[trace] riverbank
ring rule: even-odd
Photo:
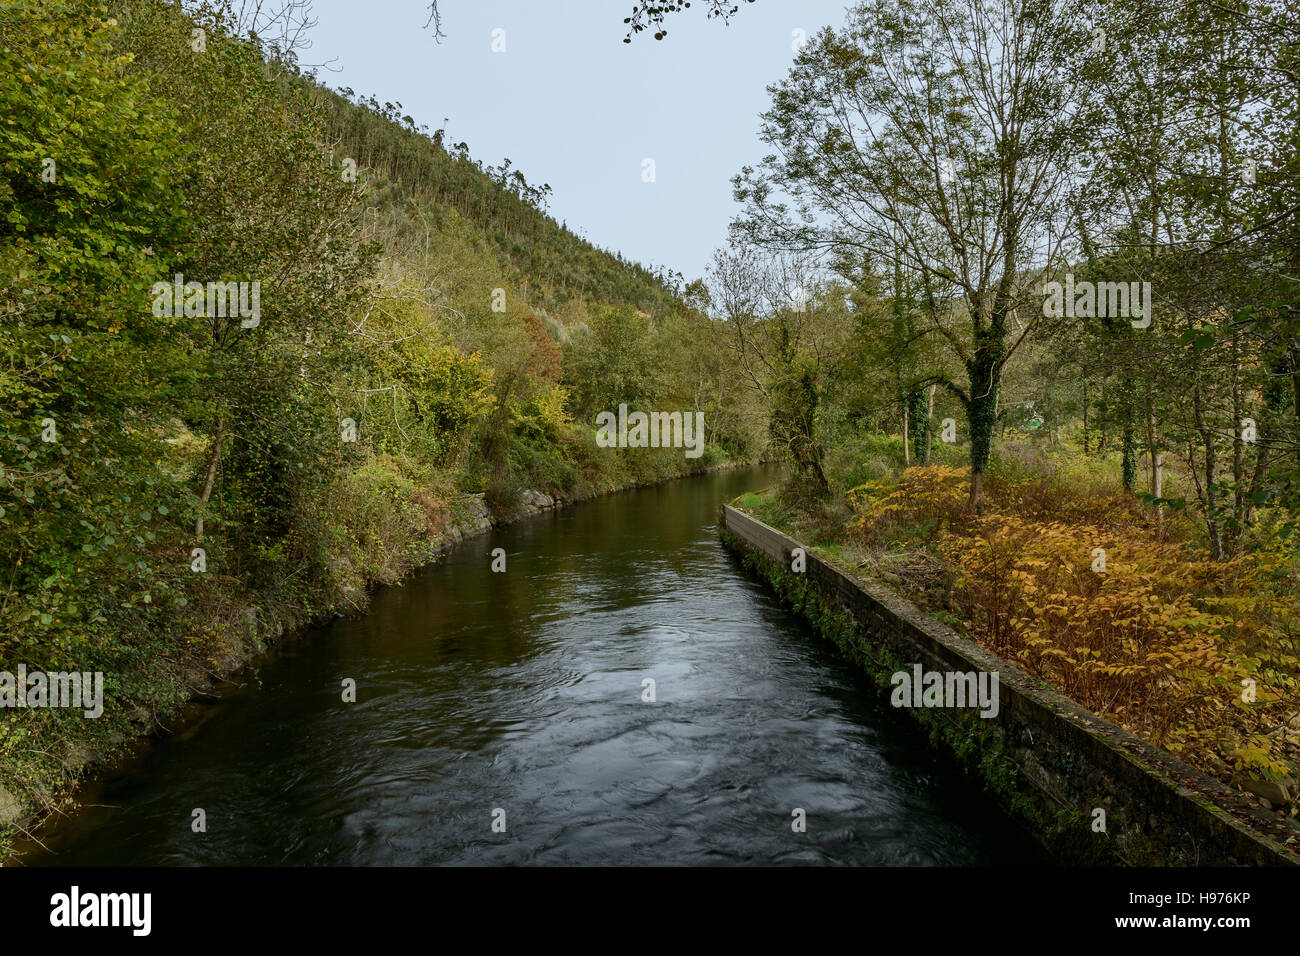
[[[724,542],[793,609],[805,617],[890,696],[895,673],[909,674],[918,662],[928,672],[999,674],[998,705],[981,712],[971,707],[908,707],[908,713],[930,732],[932,742],[950,751],[969,772],[979,777],[1007,811],[1031,829],[1054,856],[1071,863],[1101,865],[1300,865],[1288,826],[1259,812],[1227,787],[1068,699],[929,616],[900,596],[742,511],[725,505],[719,527]]]
[[[62,808],[77,779],[139,738],[287,633],[323,615],[359,612],[372,588],[396,583],[459,540],[513,514],[757,455],[767,439],[763,410],[734,379],[727,349],[672,276],[593,245],[546,212],[541,200],[362,92],[330,90],[230,20],[220,4],[21,2],[6,5],[1,59],[28,78],[5,89],[7,155],[41,151],[60,167],[38,181],[14,164],[0,169],[0,191],[11,202],[0,251],[0,570],[0,857],[14,834]],[[615,452],[601,445],[593,421],[621,405],[659,415],[657,434]],[[107,206],[94,170],[123,169]],[[75,707],[81,674],[91,680],[93,708]],[[90,95],[102,107],[89,115],[74,106]],[[46,695],[51,674],[61,697]]]
[[[860,674],[752,580],[717,540],[717,506],[745,490],[778,478],[777,469],[758,466],[684,478],[559,509],[469,539],[398,587],[377,590],[367,612],[294,633],[245,669],[217,703],[194,705],[194,714],[78,792],[84,807],[41,833],[47,849],[20,847],[29,867],[257,867],[834,865],[903,867],[1038,866],[1050,861],[956,766],[936,760],[910,722],[873,700]],[[205,809],[206,832],[191,829],[191,809]],[[504,571],[490,570],[498,547],[507,557]],[[806,828],[791,828],[795,807],[806,813]],[[340,680],[355,680],[355,694],[340,696]]]
[[[204,646],[205,660],[182,656],[158,663],[148,674],[158,687],[171,689],[169,704],[154,711],[123,713],[106,697],[104,716],[96,720],[63,720],[59,752],[38,763],[6,759],[0,771],[0,862],[6,860],[17,838],[35,836],[50,817],[75,807],[77,788],[157,733],[171,733],[187,703],[212,697],[254,659],[279,644],[287,635],[328,618],[364,613],[376,589],[397,585],[467,540],[522,519],[614,493],[696,475],[748,466],[749,462],[707,458],[670,462],[663,455],[628,467],[620,484],[604,481],[580,481],[568,489],[522,490],[512,505],[492,509],[486,493],[462,494],[442,503],[431,503],[427,489],[406,488],[400,498],[374,496],[386,503],[381,514],[371,514],[373,535],[384,542],[378,554],[363,541],[332,559],[333,587],[313,593],[311,602],[271,602],[277,590],[217,576],[212,583],[221,595],[194,607],[195,618],[175,622],[176,628],[202,626],[217,638]],[[38,720],[50,711],[11,711],[9,719]],[[14,752],[22,735],[8,738]],[[367,482],[381,484],[372,474]]]

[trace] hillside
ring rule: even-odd
[[[457,516],[485,505],[498,520],[518,512],[525,488],[570,500],[758,454],[763,429],[738,410],[706,321],[648,269],[590,245],[535,206],[543,196],[520,177],[494,177],[384,109],[330,92],[236,32],[217,12],[189,21],[172,3],[19,0],[1,10],[0,149],[0,467],[0,568],[4,568],[0,670],[102,672],[103,716],[58,709],[6,709],[0,720],[0,823],[55,809],[88,761],[107,757],[283,632],[319,615],[360,609],[370,586],[394,582],[436,554]],[[681,448],[598,448],[593,416],[620,405],[705,414],[709,434],[703,457],[687,458]]]
[[[335,92],[304,78],[328,117],[328,137],[338,155],[349,156],[380,179],[396,185],[404,197],[444,214],[451,209],[475,225],[496,253],[517,271],[523,283],[533,282],[528,299],[540,309],[553,309],[577,299],[627,305],[652,313],[682,307],[670,279],[614,252],[599,249],[556,221],[544,209],[550,186],[529,184],[524,171],[510,168],[508,159],[498,168],[472,159],[464,142],[449,148],[443,144],[442,129],[430,135],[409,116],[401,115],[401,104],[381,103],[347,89]]]

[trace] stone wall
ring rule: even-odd
[[[1229,788],[1063,696],[919,610],[896,593],[806,551],[806,571],[793,575],[791,553],[800,542],[727,505],[720,524],[729,545],[743,553],[763,556],[759,569],[780,591],[797,578],[814,594],[824,616],[846,615],[852,623],[848,654],[879,674],[920,663],[925,671],[999,673],[998,715],[981,719],[970,709],[908,711],[917,717],[958,717],[929,723],[950,746],[956,737],[982,739],[981,748],[1012,764],[1015,794],[1004,792],[999,797],[1024,797],[1034,808],[1020,813],[1051,846],[1047,831],[1071,823],[1072,839],[1051,847],[1067,856],[1096,859],[1081,843],[1104,843],[1117,862],[1145,865],[1221,866],[1226,865],[1298,865],[1300,857],[1267,834],[1278,825]],[[1094,832],[1095,809],[1105,810],[1105,834]],[[978,758],[972,762],[987,769],[995,762]],[[1245,824],[1239,816],[1258,819],[1258,826]],[[872,667],[884,660],[889,667]]]

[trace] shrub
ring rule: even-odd
[[[897,481],[877,480],[852,489],[847,496],[858,513],[852,527],[863,543],[900,553],[909,547],[927,547],[950,568],[950,578],[928,576],[977,641],[1081,703],[1224,778],[1237,771],[1268,777],[1293,772],[1300,756],[1300,736],[1285,731],[1300,684],[1300,607],[1296,556],[1280,544],[1219,562],[1175,536],[1157,537],[1148,511],[1132,496],[1071,491],[1060,470],[1044,458],[1037,470],[1003,461],[991,475],[987,513],[976,518],[965,514],[967,472],[942,466],[908,469]],[[1241,699],[1243,678],[1255,680],[1257,699],[1249,704]],[[1094,564],[1103,548],[1106,568]]]
[[[495,518],[509,518],[517,511],[524,488],[522,484],[515,475],[508,471],[489,479],[485,493],[485,504]]]

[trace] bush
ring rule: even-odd
[[[488,481],[485,493],[485,504],[494,518],[507,519],[515,514],[519,507],[524,487],[515,475],[508,472],[494,477]]]
[[[549,492],[570,491],[582,480],[579,471],[564,458],[565,446],[546,440],[536,440],[515,436],[510,442],[509,455],[512,469],[528,487]]]
[[[381,459],[362,466],[343,476],[332,496],[337,514],[351,544],[347,554],[341,555],[368,582],[391,584],[399,580],[417,565],[424,556],[429,540],[438,530],[428,507],[416,500],[420,490],[413,481],[399,472],[391,462]],[[340,562],[332,562],[332,569],[339,574]]]
[[[1083,704],[1226,780],[1239,771],[1266,778],[1293,772],[1300,759],[1300,737],[1278,732],[1294,711],[1285,705],[1300,688],[1300,654],[1293,638],[1300,620],[1295,556],[1280,547],[1249,552],[1231,561],[1213,561],[1206,551],[1189,546],[1178,525],[1179,536],[1157,537],[1149,511],[1131,496],[1072,489],[1071,462],[1059,467],[1043,458],[1036,468],[1007,458],[990,473],[987,513],[977,517],[965,513],[968,472],[941,466],[908,469],[898,481],[875,480],[852,489],[848,496],[858,515],[852,527],[864,544],[898,553],[909,547],[927,547],[950,571],[932,581],[951,610],[958,610],[972,638]],[[1257,701],[1247,704],[1240,699],[1244,675],[1257,682]]]
[[[928,538],[937,531],[964,523],[966,504],[969,492],[969,471],[945,466],[909,467],[895,483],[887,479],[869,482],[851,489],[846,493],[850,503],[860,514],[852,529],[868,544],[879,544],[894,538],[900,533]]]

